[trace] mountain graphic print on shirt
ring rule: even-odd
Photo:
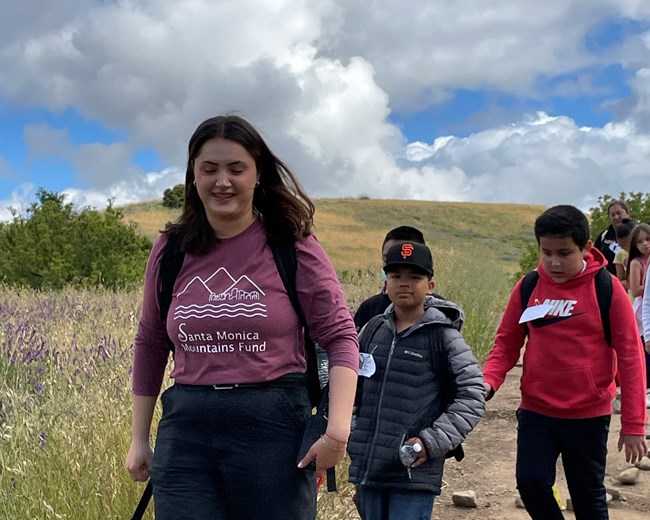
[[[205,288],[206,304],[199,304],[177,305],[174,310],[173,320],[192,318],[254,317],[258,316],[267,317],[267,308],[263,300],[265,293],[248,276],[243,275],[236,279],[230,274],[226,268],[221,267],[209,277],[204,280],[199,276],[194,277],[176,296],[177,301],[182,301],[183,296],[194,284],[199,286],[199,296],[201,287]]]

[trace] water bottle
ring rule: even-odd
[[[422,446],[417,442],[412,445],[405,444],[400,447],[399,454],[400,460],[405,467],[410,468],[413,463],[419,458],[419,454],[422,450]]]

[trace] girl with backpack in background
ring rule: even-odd
[[[133,396],[132,439],[125,465],[135,481],[152,478],[156,520],[198,519],[225,520],[308,520],[316,516],[316,477],[343,459],[349,434],[359,359],[356,330],[335,272],[327,256],[312,233],[314,206],[288,167],[274,155],[252,125],[238,116],[217,116],[200,123],[189,142],[183,213],[154,244],[146,270],[143,307],[135,342],[132,389]],[[328,353],[330,370],[328,427],[299,463],[298,454],[311,407],[307,387],[304,330],[275,255],[279,244],[288,244],[295,249],[295,279],[292,287],[312,339]],[[151,422],[172,342],[174,355],[173,384],[161,397],[163,409],[153,453],[149,443]],[[180,258],[178,275],[171,280],[163,263],[167,243],[176,245]],[[167,282],[173,284],[173,291],[161,292]],[[166,300],[168,311],[164,320],[161,311]]]

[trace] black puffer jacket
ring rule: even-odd
[[[348,450],[351,460],[349,479],[355,484],[395,489],[426,490],[439,495],[445,455],[459,444],[478,422],[485,409],[483,377],[477,362],[458,330],[464,318],[462,309],[451,302],[428,297],[425,301],[425,315],[416,325],[396,335],[395,331],[393,306],[369,322],[360,334],[360,351],[371,353],[376,365],[376,371],[370,378],[360,377],[360,393],[357,400],[355,427],[351,435]],[[416,436],[424,442],[428,457],[427,462],[409,472],[400,462],[398,451],[404,440]]]

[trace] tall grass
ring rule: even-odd
[[[23,519],[83,519],[130,518],[143,486],[133,483],[123,467],[123,460],[129,445],[130,409],[130,376],[133,344],[142,293],[74,290],[44,293],[0,287],[2,294],[0,311],[0,518]],[[491,344],[498,318],[508,293],[509,283],[501,262],[482,246],[444,246],[435,248],[437,292],[463,306],[467,316],[464,334],[479,360],[483,360]],[[355,268],[337,269],[352,310],[364,299],[377,291],[380,283],[379,250],[381,236],[374,236],[366,253],[358,258]],[[338,469],[340,493],[320,495],[319,519],[355,518],[351,485],[347,484],[347,465],[346,461]]]
[[[98,519],[130,517],[139,491],[123,469],[123,458],[129,443],[130,399],[129,384],[133,339],[137,320],[140,295],[131,293],[69,290],[58,293],[39,293],[2,288],[3,298],[0,308],[0,466],[0,518],[23,519]]]

